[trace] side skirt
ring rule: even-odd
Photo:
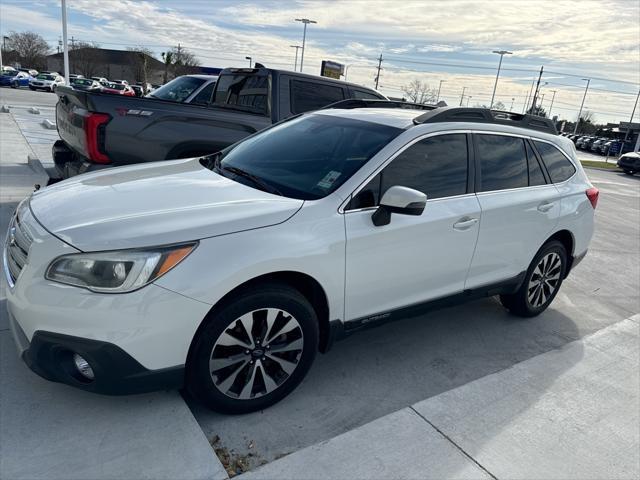
[[[397,320],[464,303],[481,298],[504,294],[511,294],[516,292],[522,284],[526,275],[526,270],[508,280],[464,291],[460,293],[421,303],[352,320],[346,322],[338,321],[330,321],[330,343],[325,351],[329,349],[334,342],[342,339],[357,331],[382,325]]]

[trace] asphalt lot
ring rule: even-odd
[[[235,455],[245,456],[252,466],[331,438],[385,415],[566,344],[640,312],[640,176],[630,177],[622,173],[588,170],[588,175],[601,192],[596,218],[597,226],[589,254],[568,279],[550,309],[538,318],[525,320],[510,316],[495,299],[487,299],[398,322],[358,334],[337,344],[329,354],[319,356],[306,380],[291,396],[269,410],[242,416],[223,416],[207,411],[187,398],[187,402],[208,439],[219,437],[219,445]],[[49,93],[4,89],[0,90],[0,104],[52,106],[56,97]],[[5,226],[10,208],[2,208],[0,226]],[[67,389],[66,395],[87,395]]]

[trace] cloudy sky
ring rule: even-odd
[[[260,0],[68,0],[69,36],[85,41],[97,42],[105,48],[124,49],[130,46],[144,46],[158,53],[179,43],[193,51],[205,66],[247,66],[246,56],[276,68],[293,68],[295,50],[289,46],[302,43],[302,25],[293,19],[304,17],[318,21],[308,29],[304,72],[318,74],[323,58],[348,64],[348,80],[373,87],[378,55],[383,54],[380,90],[388,96],[402,96],[401,87],[416,77],[437,89],[442,79],[441,97],[450,104],[459,104],[466,86],[464,102],[486,104],[490,102],[498,59],[493,50],[505,49],[514,52],[504,60],[496,98],[515,111],[521,111],[539,69],[544,64],[545,73],[542,80],[543,107],[549,108],[554,89],[556,93],[552,114],[574,120],[579,108],[587,78],[592,79],[584,107],[595,112],[596,121],[628,121],[640,86],[640,0],[323,0],[296,0],[282,1]],[[29,30],[36,31],[49,41],[54,52],[61,34],[59,0],[0,0],[0,33]]]

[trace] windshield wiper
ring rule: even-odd
[[[260,178],[248,172],[237,167],[231,166],[221,166],[220,162],[218,157],[215,162],[215,168],[219,170],[227,171],[235,175],[248,179],[261,189],[268,192],[281,196],[284,196],[278,189],[270,185],[265,182]]]

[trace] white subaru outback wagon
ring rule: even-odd
[[[348,100],[331,108],[290,118],[209,157],[139,165],[86,174],[37,191],[19,205],[7,235],[4,257],[10,325],[23,360],[40,376],[93,392],[120,394],[184,387],[213,410],[235,413],[259,410],[284,398],[303,380],[318,351],[325,353],[340,336],[416,311],[485,296],[499,295],[503,305],[516,316],[537,316],[550,305],[571,269],[585,256],[593,231],[598,191],[589,182],[576,157],[572,141],[557,135],[551,121],[532,116],[456,107],[419,111],[388,103]]]

